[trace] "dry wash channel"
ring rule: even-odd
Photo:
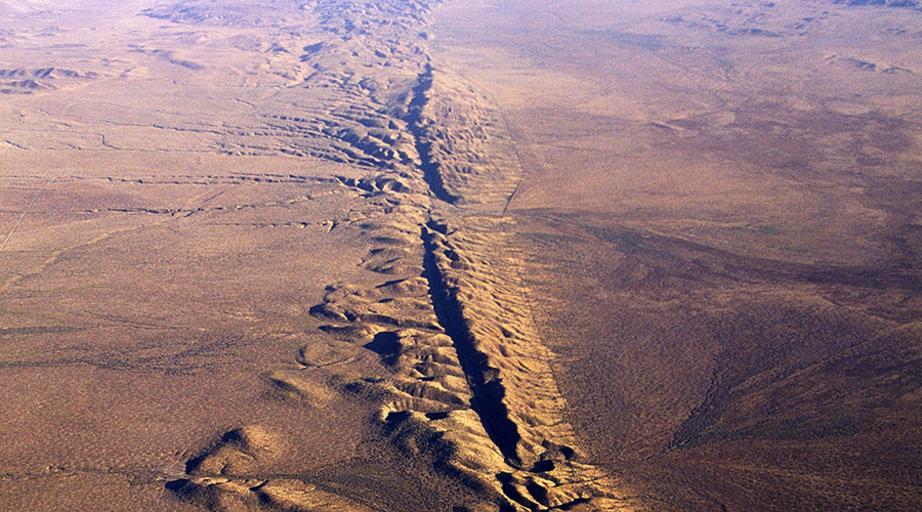
[[[351,164],[365,172],[361,178],[343,177],[338,182],[371,204],[359,219],[345,219],[361,229],[369,245],[362,267],[382,277],[375,286],[330,283],[324,301],[310,310],[327,332],[378,353],[390,372],[388,378],[360,379],[342,384],[343,391],[381,402],[379,418],[395,443],[413,457],[428,457],[437,468],[476,489],[481,502],[457,504],[461,510],[634,510],[634,506],[620,494],[619,484],[597,468],[582,463],[550,365],[552,356],[537,336],[521,279],[521,260],[509,242],[515,221],[502,213],[521,172],[499,112],[459,77],[432,61],[427,48],[430,2],[393,0],[370,3],[322,0],[311,5],[318,25],[303,42],[306,53],[301,61],[304,89],[330,108],[295,116],[278,116],[268,121],[270,128],[286,135],[288,153]],[[225,433],[187,464],[185,476],[167,486],[180,496],[216,509],[367,510],[375,507],[355,497],[345,497],[295,475],[271,476],[257,469],[281,455],[277,447],[285,443],[256,425]],[[271,383],[293,393],[317,394],[287,372],[272,373]],[[307,369],[311,368],[306,346],[297,360]]]

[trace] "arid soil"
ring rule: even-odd
[[[664,2],[417,0],[128,0],[0,1],[0,509],[15,511],[527,511],[916,510],[922,499],[922,300],[920,148],[922,140],[922,10],[910,2],[864,5],[854,2]]]
[[[523,274],[540,338],[556,356],[553,365],[579,445],[589,451],[588,461],[627,480],[648,510],[889,510],[917,510],[922,500],[922,418],[919,414],[922,352],[922,229],[922,186],[918,174],[922,160],[922,81],[922,14],[916,8],[843,5],[830,2],[737,2],[730,5],[702,2],[514,2],[447,5],[435,26],[437,52],[504,111],[525,174],[507,213],[517,221],[515,245],[527,256]]]

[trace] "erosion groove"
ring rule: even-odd
[[[407,124],[413,135],[416,149],[420,159],[420,169],[430,192],[438,199],[453,204],[458,203],[459,197],[449,192],[446,188],[438,162],[433,159],[432,141],[427,140],[425,111],[433,83],[433,76],[431,64],[427,64],[424,72],[419,76],[418,81],[412,92],[412,99],[409,105]]]
[[[497,370],[490,367],[488,359],[473,346],[473,339],[463,314],[462,307],[457,297],[458,290],[447,286],[437,261],[436,244],[434,233],[441,228],[430,221],[423,230],[424,250],[424,272],[429,285],[429,292],[436,316],[447,335],[451,338],[472,394],[471,407],[478,414],[485,429],[490,438],[510,464],[519,468],[522,462],[516,450],[520,439],[517,426],[509,417],[509,413],[504,401],[506,393],[501,381],[496,374]]]
[[[323,108],[267,118],[259,133],[282,141],[285,154],[347,164],[366,175],[340,176],[330,183],[365,201],[328,226],[354,230],[369,248],[359,264],[363,283],[330,283],[322,302],[308,310],[326,333],[379,358],[383,376],[340,378],[338,391],[380,403],[378,419],[397,447],[414,456],[427,456],[439,471],[476,490],[477,502],[456,504],[460,510],[482,511],[579,510],[635,510],[619,483],[595,467],[580,462],[573,431],[564,419],[564,404],[550,366],[553,357],[538,337],[520,277],[522,259],[510,241],[514,219],[503,214],[522,172],[501,112],[452,71],[434,64],[426,46],[430,2],[393,0],[371,3],[328,0],[312,3],[316,30],[296,43],[305,52],[287,73],[296,92],[310,97]],[[167,486],[175,494],[217,510],[367,510],[376,506],[354,502],[300,478],[252,478],[285,457],[286,438],[263,427],[250,425],[220,435],[187,464],[187,474]],[[310,377],[353,357],[317,352],[308,344],[294,358],[300,368],[269,370],[263,379],[274,396],[320,408],[330,398],[311,383]],[[161,20],[244,23],[235,14],[157,11]],[[264,149],[238,146],[224,148],[235,154],[259,154]]]
[[[565,405],[550,367],[552,355],[542,344],[533,324],[523,284],[519,280],[522,258],[509,241],[513,220],[505,216],[474,214],[447,220],[429,221],[426,233],[427,266],[434,306],[455,345],[474,397],[471,402],[491,439],[504,456],[504,465],[495,474],[503,495],[513,508],[528,510],[562,510],[582,507],[587,510],[633,510],[635,505],[619,495],[621,485],[599,469],[579,462],[573,430],[563,419]],[[479,406],[476,400],[481,379],[485,379],[488,387]]]

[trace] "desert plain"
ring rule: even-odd
[[[922,503],[922,7],[913,0],[648,1],[604,0],[0,0],[0,511],[663,511],[918,511]]]

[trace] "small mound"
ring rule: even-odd
[[[210,475],[239,476],[256,471],[260,465],[277,461],[283,452],[283,444],[279,436],[261,426],[255,425],[232,430],[226,433],[215,443],[199,455],[187,462],[186,469],[189,474],[196,475]]]
[[[306,377],[288,372],[274,371],[267,375],[266,377],[275,390],[286,398],[302,400],[314,407],[323,407],[330,403],[335,397],[333,391],[321,384],[312,381]]]
[[[321,490],[315,485],[299,480],[286,479],[265,481],[253,479],[235,480],[224,478],[190,478],[171,481],[166,485],[167,489],[184,499],[201,505],[210,510],[225,512],[242,512],[274,510],[293,512],[325,511],[332,512],[370,512],[369,508],[332,493]]]

